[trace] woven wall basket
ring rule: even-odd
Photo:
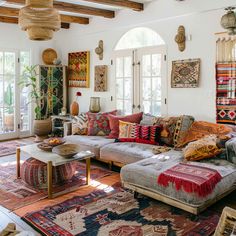
[[[47,65],[53,65],[53,62],[56,58],[57,60],[57,53],[54,49],[50,48],[49,48],[45,50],[44,50],[42,54],[42,58],[43,62]]]

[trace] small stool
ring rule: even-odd
[[[22,180],[26,182],[28,184],[34,187],[34,188],[43,189],[47,188],[47,164],[33,158],[29,158],[22,164],[21,171],[21,176]],[[72,161],[68,163],[63,165],[53,167],[53,185],[60,185],[71,179],[73,177],[76,170],[75,166]]]

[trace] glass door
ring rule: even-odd
[[[8,50],[0,50],[0,140],[4,140],[9,139],[20,137],[22,133],[20,132],[24,129],[27,129],[27,133],[29,133],[29,124],[27,128],[26,128],[26,124],[24,127],[24,123],[30,124],[29,123],[29,120],[26,121],[24,113],[22,113],[23,109],[29,115],[29,104],[24,104],[25,106],[21,108],[22,100],[26,95],[24,89],[20,90],[18,84],[20,77],[20,71],[22,71],[23,64],[20,63],[20,60],[26,57],[20,52]]]

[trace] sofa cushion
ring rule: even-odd
[[[217,136],[225,135],[231,132],[232,130],[231,128],[225,125],[212,123],[211,122],[201,121],[194,121],[189,130],[186,135],[187,136],[180,137],[179,142],[178,140],[178,145],[175,146],[178,147],[182,147],[189,143],[190,142],[197,140],[207,135],[214,134],[219,135]]]
[[[110,131],[111,131],[109,123],[108,116],[109,114],[116,115],[117,111],[118,110],[113,110],[115,111],[100,113],[93,113],[89,112],[87,113],[88,119],[88,135],[91,136],[105,136],[109,135]]]
[[[73,117],[72,124],[72,134],[75,135],[87,135],[88,129],[88,118],[86,114],[87,113],[81,113],[80,115]]]
[[[100,156],[100,151],[101,147],[110,143],[114,143],[114,139],[107,139],[106,137],[100,136],[84,136],[76,135],[72,135],[70,136],[66,136],[65,138],[67,142],[68,143],[72,143],[79,144],[81,148],[81,150],[85,150],[84,151],[88,150],[94,153],[97,158],[101,157]]]
[[[135,143],[131,142],[127,143],[120,142],[116,143],[109,144],[101,148],[100,154],[100,158],[104,160],[118,162],[125,164],[136,162],[143,159],[148,158],[154,155],[151,149],[155,146],[154,145]]]
[[[137,123],[139,124],[142,118],[143,113],[142,112],[134,114],[125,116],[120,116],[108,115],[109,122],[111,130],[111,133],[109,134],[109,138],[112,138],[117,139],[119,135],[119,123],[120,119],[122,121],[133,123]]]

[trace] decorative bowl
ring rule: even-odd
[[[80,146],[76,144],[62,144],[64,145],[57,146],[52,149],[52,152],[57,154],[65,158],[70,158],[76,155],[80,150]]]
[[[37,145],[38,148],[44,151],[48,152],[52,152],[52,149],[53,147],[45,143],[41,143]]]
[[[45,143],[53,147],[64,144],[65,142],[66,141],[62,138],[57,137],[54,137],[44,140],[44,144]]]

